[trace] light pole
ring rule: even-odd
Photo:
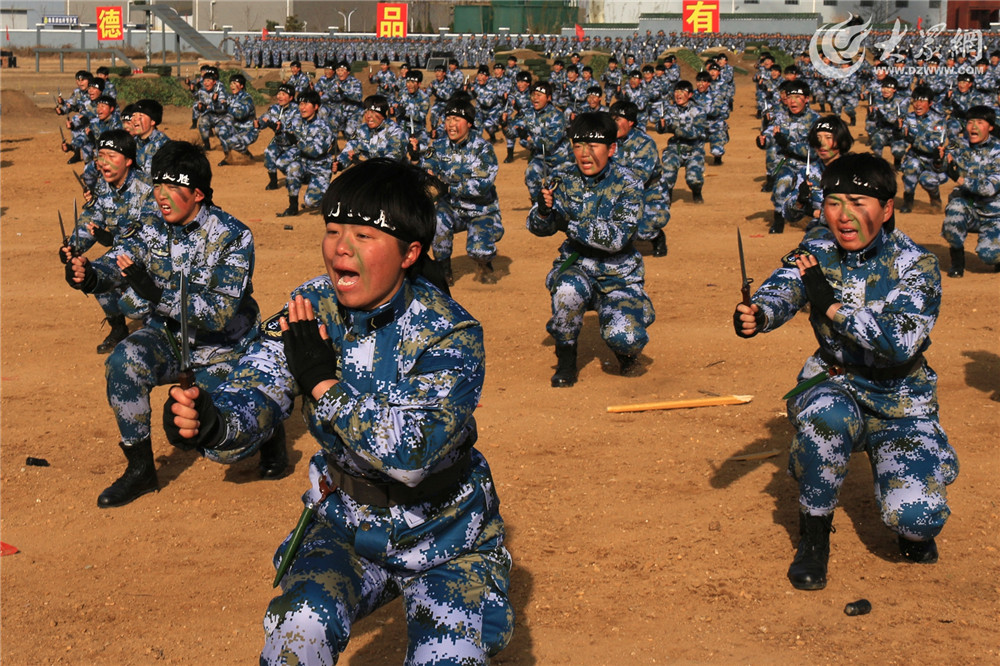
[[[344,18],[345,24],[345,32],[350,32],[350,20],[353,13],[357,10],[356,8],[351,10],[346,16],[343,11],[337,10],[340,15]]]

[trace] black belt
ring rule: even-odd
[[[820,357],[828,366],[862,377],[871,381],[897,380],[909,376],[913,370],[923,363],[924,358],[922,352],[918,353],[906,363],[896,366],[884,368],[843,364],[825,350],[820,349],[818,353]]]
[[[411,487],[399,482],[376,482],[356,476],[345,470],[330,454],[324,454],[333,486],[339,489],[360,504],[385,508],[396,505],[417,504],[440,498],[456,490],[465,480],[469,471],[472,456],[467,452],[451,467],[428,476],[415,487]]]
[[[576,253],[580,256],[593,259],[605,259],[609,257],[625,253],[631,252],[633,248],[631,240],[623,247],[619,250],[615,251],[603,250],[569,239],[569,246],[571,251]]]

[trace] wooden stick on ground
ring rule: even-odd
[[[753,395],[730,395],[724,396],[644,403],[628,405],[607,406],[608,413],[621,413],[657,410],[680,409],[713,406],[744,404],[748,403],[753,399]]]

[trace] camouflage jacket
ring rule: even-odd
[[[290,102],[283,107],[279,104],[275,103],[263,114],[258,119],[258,123],[261,128],[269,127],[275,131],[272,143],[283,148],[297,148],[296,128],[301,125],[302,119],[296,103]]]
[[[661,169],[659,153],[654,139],[636,126],[623,138],[618,139],[617,146],[613,159],[614,163],[632,172],[636,179],[643,183],[644,187],[648,187],[659,180],[661,173]]]
[[[937,258],[898,230],[888,232],[883,229],[872,243],[862,251],[848,252],[840,249],[829,229],[817,229],[813,235],[804,239],[796,251],[814,255],[841,306],[831,320],[824,313],[810,312],[809,319],[820,348],[806,363],[799,380],[816,375],[827,366],[820,354],[841,364],[871,368],[897,368],[906,364],[930,346],[930,333],[936,322],[942,294]],[[834,378],[838,383],[846,383],[868,396],[866,402],[888,419],[937,413],[936,397],[921,390],[918,400],[911,391],[911,381],[922,383],[933,380],[933,373],[920,369],[904,379],[868,380],[851,372]],[[788,321],[808,304],[805,288],[791,252],[783,261],[783,265],[764,282],[751,299],[765,314],[764,332],[774,330]]]
[[[330,464],[374,483],[414,487],[455,466],[469,464],[469,472],[459,476],[455,490],[428,502],[393,505],[385,508],[360,503],[339,489],[318,505],[316,519],[358,534],[358,553],[396,568],[420,571],[436,566],[485,541],[502,538],[502,523],[488,465],[475,446],[477,430],[473,413],[481,395],[486,367],[482,326],[458,304],[422,279],[406,281],[388,303],[368,313],[340,307],[328,275],[307,281],[292,293],[308,298],[339,356],[337,383],[318,400],[304,396],[303,413],[308,429],[321,447],[310,463],[310,485],[302,501],[317,504],[321,498],[320,481],[329,482]],[[289,371],[276,315],[263,325],[261,337],[213,397],[226,425],[229,447],[251,453],[255,444],[264,441],[281,421],[289,417],[300,389]],[[377,541],[361,540],[362,534],[388,534]]]
[[[125,180],[120,188],[113,188],[101,177],[95,185],[91,202],[84,206],[71,237],[71,246],[80,252],[84,252],[94,246],[96,240],[87,228],[88,223],[93,223],[98,227],[112,233],[116,237],[112,244],[118,241],[119,234],[147,215],[157,215],[158,207],[152,195],[152,187],[141,180],[139,172],[134,168],[129,170]]]
[[[565,119],[561,112],[551,104],[547,104],[541,111],[536,111],[530,106],[523,112],[522,125],[527,135],[520,141],[521,145],[531,151],[533,158],[539,158],[544,154],[546,162],[550,168],[560,168],[573,158],[570,143],[566,137]]]
[[[668,132],[673,132],[674,135],[664,152],[676,147],[677,139],[681,143],[691,144],[706,141],[708,120],[704,109],[692,100],[681,107],[673,102],[666,104],[664,110],[664,116]]]
[[[966,136],[949,146],[949,151],[964,180],[962,186],[956,186],[950,195],[949,199],[960,197],[969,201],[978,214],[988,217],[1000,219],[1000,142],[996,137],[990,136],[986,140],[974,145],[970,144]]]
[[[641,280],[643,275],[643,261],[633,242],[643,210],[643,186],[631,172],[612,162],[597,176],[585,176],[575,168],[560,174],[561,180],[553,194],[554,201],[551,213],[545,217],[539,215],[537,202],[532,208],[527,219],[527,229],[537,236],[550,236],[561,230],[568,237],[560,247],[560,259],[565,261],[576,253],[576,264],[590,277],[599,283],[603,281],[614,282],[618,279]]]
[[[247,128],[248,125],[252,126],[252,122],[254,118],[256,110],[252,99],[248,92],[242,90],[237,94],[228,98],[228,113],[235,125],[242,128]]]
[[[148,139],[142,139],[137,136],[135,138],[137,151],[136,164],[138,177],[144,182],[148,184],[152,184],[151,175],[151,162],[153,157],[159,149],[161,147],[170,140],[167,136],[155,127],[151,132]]]
[[[121,234],[115,248],[92,263],[98,275],[97,293],[119,288],[124,291],[119,303],[127,316],[148,316],[146,326],[170,332],[175,338],[179,331],[181,271],[187,271],[188,308],[187,313],[193,366],[208,366],[219,362],[238,359],[258,333],[259,311],[253,296],[254,243],[251,231],[239,221],[218,208],[203,206],[195,219],[184,227],[166,223],[158,212],[135,222]],[[138,295],[123,279],[115,262],[118,254],[124,254],[144,267],[162,294],[158,303],[151,303]]]
[[[209,92],[200,86],[196,92],[196,105],[200,111],[216,115],[221,115],[226,113],[229,94],[218,81],[211,92]]]
[[[307,73],[300,71],[298,73],[291,76],[286,82],[286,84],[292,86],[297,95],[306,90],[311,89],[311,80]]]
[[[904,119],[904,126],[905,140],[910,144],[910,153],[926,159],[935,160],[939,159],[938,148],[945,143],[946,135],[946,122],[944,117],[931,110],[923,115],[918,115],[914,112],[908,113]]]
[[[353,137],[347,142],[337,158],[341,167],[347,167],[352,161],[365,160],[377,157],[383,157],[395,160],[407,160],[408,137],[396,123],[386,120],[374,131],[365,124],[361,124]],[[349,155],[353,152],[353,160]]]
[[[302,159],[307,162],[318,162],[330,169],[336,149],[336,138],[332,128],[327,120],[314,113],[311,120],[305,120],[299,117],[299,122],[290,127],[289,131],[296,137],[299,154]]]
[[[430,171],[448,185],[448,191],[444,196],[451,206],[473,215],[483,215],[500,211],[495,183],[498,172],[498,161],[492,145],[481,138],[471,134],[464,142],[457,144],[446,136],[437,139],[421,160],[421,166]]]

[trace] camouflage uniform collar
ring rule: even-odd
[[[370,334],[392,323],[404,314],[413,298],[412,289],[409,280],[404,279],[403,284],[388,302],[371,311],[366,311],[350,309],[338,304],[342,319],[357,336],[364,336]]]
[[[860,266],[877,256],[886,240],[887,234],[884,227],[879,230],[876,237],[871,244],[860,250],[854,251],[848,251],[841,249],[842,262],[852,266]]]

